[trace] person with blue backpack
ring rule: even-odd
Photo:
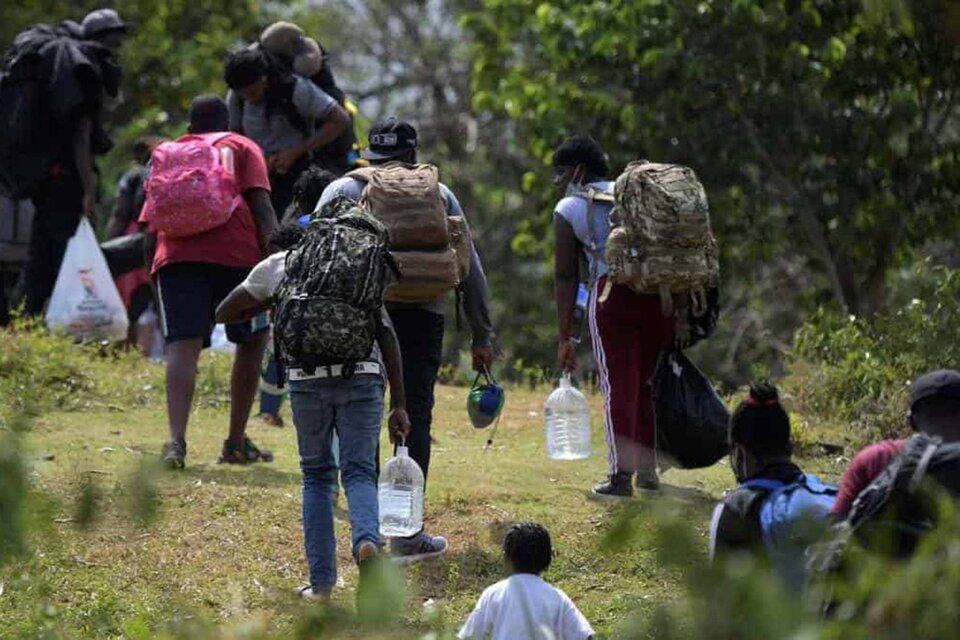
[[[739,484],[714,510],[710,531],[710,556],[714,561],[740,554],[748,554],[769,565],[787,587],[800,590],[806,581],[805,559],[806,548],[817,540],[827,525],[827,518],[836,498],[837,487],[803,471],[792,459],[791,429],[789,415],[780,403],[778,391],[772,384],[762,383],[751,386],[749,394],[740,404],[731,418],[729,434],[731,466]]]

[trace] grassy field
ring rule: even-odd
[[[210,377],[225,377],[225,360],[203,366],[203,387],[190,425],[188,467],[184,472],[154,472],[153,467],[165,434],[161,367],[148,364],[118,366],[119,384],[144,388],[143,398],[133,404],[79,403],[83,409],[42,414],[25,441],[31,487],[32,553],[0,571],[0,627],[3,637],[105,638],[198,637],[204,631],[222,637],[307,637],[305,624],[316,612],[293,598],[292,590],[306,580],[300,521],[300,483],[294,431],[251,423],[250,434],[259,446],[275,451],[275,463],[238,469],[214,464],[226,427],[227,408]],[[492,449],[483,448],[489,431],[474,431],[466,417],[464,388],[438,387],[434,431],[436,440],[426,502],[427,529],[450,539],[451,551],[445,559],[408,568],[403,575],[408,590],[401,618],[384,630],[360,629],[342,634],[351,637],[419,638],[429,631],[455,632],[484,588],[503,576],[499,549],[502,527],[520,519],[535,519],[549,527],[557,557],[546,577],[569,594],[603,637],[614,637],[627,621],[648,616],[661,604],[680,598],[683,567],[705,562],[709,514],[714,502],[733,481],[725,462],[701,471],[670,470],[664,475],[665,491],[635,499],[629,510],[587,500],[587,489],[606,472],[598,396],[594,398],[594,456],[583,462],[553,462],[545,456],[541,409],[547,390],[509,389],[507,407]],[[700,541],[699,552],[670,567],[661,564],[649,536],[665,513],[682,518]],[[348,525],[342,512],[337,525],[341,585],[334,601],[345,609],[352,607],[358,573],[348,556]],[[806,461],[811,469],[836,478],[839,461],[822,458]]]

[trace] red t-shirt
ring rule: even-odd
[[[852,459],[842,477],[837,498],[831,511],[832,515],[843,517],[847,515],[859,494],[898,456],[904,451],[906,439],[895,440],[891,439],[882,441],[864,448]]]
[[[251,211],[244,197],[241,202],[226,224],[199,234],[183,237],[169,237],[161,232],[157,234],[157,246],[152,267],[153,274],[167,263],[200,262],[237,267],[253,267],[263,258],[256,225]],[[249,189],[258,188],[270,190],[268,172],[263,155],[257,144],[242,135],[231,133],[216,141],[217,148],[227,146],[233,151],[235,172],[240,192],[245,195]],[[141,214],[140,223],[145,222]]]

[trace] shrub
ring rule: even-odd
[[[895,435],[903,430],[907,391],[911,380],[926,371],[947,367],[955,367],[960,360],[960,343],[955,338],[960,332],[960,272],[922,263],[901,276],[890,311],[871,318],[843,317],[822,309],[797,332],[792,366],[794,374],[789,383],[804,414],[833,422],[841,421],[850,425],[855,440],[862,442]]]

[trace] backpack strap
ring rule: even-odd
[[[742,488],[756,489],[768,491],[775,491],[782,488],[787,485],[784,482],[777,480],[765,478],[757,478],[745,481],[739,485]]]
[[[590,243],[589,251],[593,256],[593,263],[590,270],[590,284],[589,288],[591,293],[598,278],[597,270],[601,256],[599,246],[600,245],[596,230],[596,217],[595,202],[599,201],[613,205],[615,201],[614,196],[605,191],[600,190],[590,186],[585,193],[574,194],[584,198],[587,204],[587,212],[586,216]]]
[[[822,495],[836,494],[838,491],[838,487],[832,484],[823,482],[819,477],[813,474],[804,474],[801,481],[809,492]]]
[[[933,456],[939,448],[941,443],[938,439],[932,439],[925,448],[907,486],[908,491],[911,495],[917,491],[925,475]]]

